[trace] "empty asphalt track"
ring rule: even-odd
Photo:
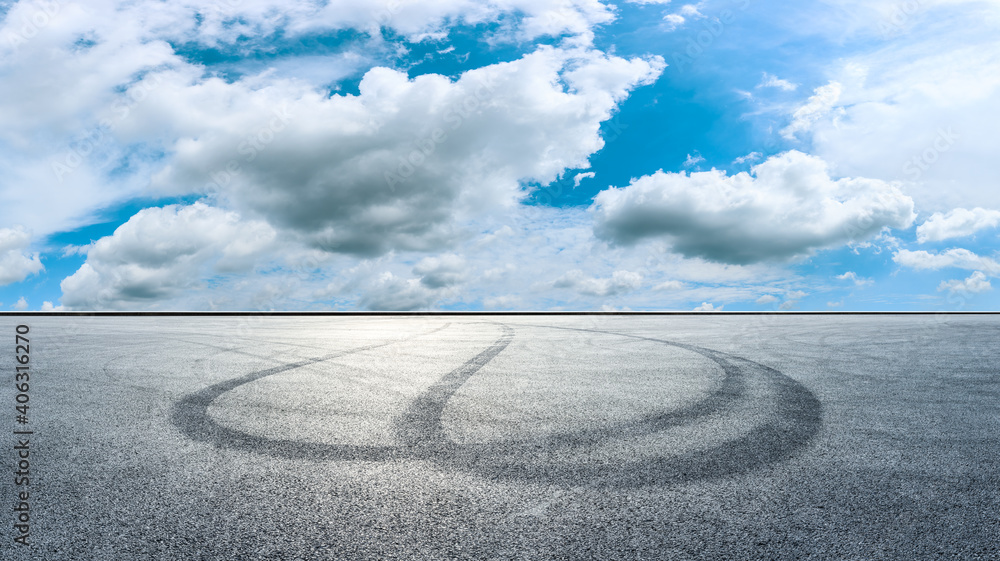
[[[1,558],[10,559],[1000,559],[1000,381],[998,316],[704,316],[200,317],[2,317],[0,325],[13,342],[16,324],[31,326],[31,547],[15,546],[13,475],[4,478]],[[13,374],[0,391],[5,449],[0,461],[5,474],[16,471]]]

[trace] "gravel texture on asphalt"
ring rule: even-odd
[[[0,404],[3,435],[0,560],[592,559],[1000,559],[1000,316],[695,316],[165,317],[0,317],[0,333],[10,334]],[[14,332],[20,322],[31,327],[30,448],[30,548],[14,544],[16,453],[14,367]]]

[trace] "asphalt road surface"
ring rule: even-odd
[[[1000,316],[698,316],[612,316],[0,318],[5,369],[0,394],[2,493],[0,560],[289,559],[1000,559]],[[26,425],[16,422],[15,325],[30,325],[30,405]],[[20,439],[12,431],[30,429],[30,483],[15,486]],[[29,491],[29,546],[15,545],[18,492]]]

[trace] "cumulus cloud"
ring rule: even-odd
[[[960,248],[954,248],[938,253],[934,253],[921,250],[915,251],[902,249],[894,253],[893,261],[900,265],[918,270],[938,270],[948,268],[957,268],[961,269],[987,271],[992,276],[1000,274],[1000,263],[991,258],[980,256],[966,249]]]
[[[913,201],[902,193],[896,184],[873,179],[859,178],[832,179],[823,160],[797,151],[792,151],[772,157],[746,172],[730,176],[719,170],[687,174],[660,172],[634,180],[628,187],[605,190],[598,194],[591,208],[598,237],[617,244],[633,244],[645,238],[662,237],[671,243],[673,250],[687,257],[699,257],[723,263],[747,264],[770,260],[784,260],[876,235],[884,228],[907,228],[914,220]]]
[[[0,24],[0,81],[19,86],[0,89],[0,167],[8,171],[0,179],[0,224],[15,223],[13,217],[27,217],[23,223],[40,236],[86,225],[95,212],[142,193],[150,178],[174,152],[178,144],[191,139],[216,139],[231,134],[236,140],[229,155],[207,173],[223,171],[243,139],[268,123],[240,122],[250,102],[237,85],[232,87],[178,53],[173,46],[196,43],[226,50],[239,38],[254,37],[264,40],[241,43],[240,49],[272,48],[266,38],[341,29],[358,29],[370,35],[347,46],[348,52],[312,63],[320,76],[310,85],[318,89],[374,63],[381,51],[393,51],[395,46],[365,47],[380,40],[381,30],[392,30],[414,39],[446,32],[449,27],[503,20],[502,33],[520,41],[541,35],[576,35],[580,41],[561,41],[564,46],[589,44],[592,27],[614,19],[614,8],[597,0],[521,0],[401,2],[374,4],[365,0],[346,0],[335,2],[261,0],[230,2],[100,0],[81,4],[58,1],[12,3]],[[291,102],[304,94],[292,91],[277,78],[288,75],[282,65],[308,65],[307,57],[279,57],[273,68],[258,75],[247,73],[253,89],[275,93],[268,101],[279,107],[281,93],[291,93]],[[378,109],[359,116],[349,104],[331,103],[327,116],[343,111],[341,122],[317,121],[317,128],[345,124],[349,130],[358,121],[377,123]],[[391,147],[342,129],[327,136],[307,135],[318,142],[356,141],[373,149],[374,159]],[[401,130],[411,144],[428,131]],[[295,83],[307,83],[310,72],[296,71]],[[176,107],[167,112],[162,100],[176,98]],[[201,187],[209,180],[202,176],[186,188]],[[465,95],[459,86],[446,104]],[[386,160],[409,156],[412,146]],[[398,210],[389,206],[379,218]],[[592,133],[574,148],[593,140]],[[588,90],[585,103],[596,100]],[[20,185],[34,186],[28,195]],[[37,200],[46,200],[43,212]],[[129,174],[111,173],[126,168]]]
[[[32,238],[23,228],[17,228],[0,228],[0,286],[22,281],[31,275],[36,274],[44,269],[38,253],[27,253]]]
[[[160,11],[108,2],[23,2],[13,3],[0,25],[0,82],[18,85],[0,89],[0,165],[5,171],[0,178],[0,223],[23,223],[39,236],[85,225],[92,211],[138,194],[141,182],[130,183],[130,177],[107,176],[112,169],[125,169],[142,174],[146,164],[143,150],[136,146],[124,146],[114,141],[115,127],[127,118],[137,90],[130,87],[142,81],[150,70],[183,63],[166,42],[156,37],[150,28],[161,25]]]
[[[553,282],[551,286],[557,288],[572,289],[582,295],[603,297],[614,296],[637,289],[641,286],[643,278],[641,274],[635,272],[620,270],[614,272],[610,278],[600,278],[588,277],[580,270],[571,270]]]
[[[917,238],[920,243],[941,241],[948,239],[970,236],[983,229],[994,228],[1000,223],[1000,211],[983,209],[978,207],[971,210],[960,208],[954,209],[945,214],[935,213],[926,221],[917,228]]]
[[[722,311],[724,307],[721,305],[717,307],[712,303],[704,302],[692,310],[698,312],[703,312]]]
[[[25,298],[22,296],[11,308],[17,311],[24,311],[28,309],[29,305]]]
[[[986,275],[980,271],[975,271],[971,276],[963,280],[958,280],[944,281],[938,286],[938,291],[946,291],[953,293],[980,294],[992,290],[992,286]]]
[[[250,270],[258,258],[275,244],[275,231],[265,223],[258,221],[243,221],[238,214],[199,203],[188,206],[173,205],[160,208],[148,208],[137,213],[111,235],[94,242],[87,251],[87,260],[75,273],[62,281],[62,304],[71,309],[118,309],[146,307],[171,296],[183,289],[199,286],[203,278]]]
[[[664,67],[662,59],[624,59],[589,50],[567,50],[544,47],[520,59],[468,71],[455,81],[441,75],[422,75],[411,79],[404,73],[386,68],[373,68],[362,78],[359,95],[325,96],[287,82],[256,90],[251,83],[228,84],[212,80],[192,86],[181,83],[163,86],[145,103],[150,119],[190,123],[189,130],[175,145],[172,165],[154,181],[164,191],[185,192],[195,188],[218,192],[220,199],[245,214],[263,217],[276,228],[295,231],[314,246],[332,252],[372,256],[392,250],[438,250],[454,242],[458,223],[480,213],[509,207],[524,196],[521,182],[550,183],[568,168],[588,167],[588,157],[603,146],[600,127],[632,89],[655,79]]]
[[[827,85],[814,89],[814,95],[809,98],[805,104],[795,110],[792,116],[792,122],[781,131],[782,136],[790,140],[795,138],[798,133],[811,130],[813,124],[830,113],[840,98],[842,91],[842,85],[837,82],[831,82]]]

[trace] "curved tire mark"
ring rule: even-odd
[[[513,338],[514,332],[509,326],[498,324],[503,329],[503,335],[488,348],[444,377],[429,388],[413,402],[397,424],[397,432],[406,447],[420,449],[428,449],[439,451],[452,448],[456,445],[446,437],[442,424],[443,411],[448,402],[467,380],[507,347]]]
[[[625,487],[673,484],[742,474],[790,458],[810,444],[822,425],[822,405],[808,389],[773,368],[733,355],[701,347],[666,340],[607,331],[549,326],[533,326],[618,336],[664,344],[697,353],[717,363],[724,371],[723,383],[703,400],[678,410],[656,414],[606,428],[564,432],[539,439],[526,439],[476,444],[457,444],[446,437],[441,418],[448,402],[463,384],[509,345],[515,332],[509,326],[498,324],[504,332],[491,346],[448,374],[419,396],[395,424],[402,446],[336,445],[266,438],[223,427],[209,417],[208,408],[217,397],[240,386],[276,374],[353,353],[378,348],[432,333],[443,328],[405,339],[371,345],[256,372],[212,386],[182,399],[175,408],[172,420],[188,437],[220,446],[291,459],[326,460],[348,460],[425,459],[448,467],[479,473],[487,477],[550,484]],[[699,419],[721,415],[745,398],[747,380],[764,380],[773,390],[773,410],[767,421],[739,437],[710,448],[616,465],[550,463],[545,460],[573,448],[584,448],[615,438],[639,437],[690,424]]]
[[[715,362],[726,372],[722,386],[705,399],[679,410],[658,414],[600,429],[561,432],[543,439],[494,442],[456,447],[447,463],[494,478],[574,486],[584,483],[598,487],[629,487],[672,484],[744,474],[767,465],[790,459],[810,444],[822,425],[822,405],[808,389],[779,371],[744,358],[706,348],[660,339],[598,330],[535,325],[539,327],[614,335],[664,344],[697,353]],[[744,395],[746,380],[763,379],[773,390],[774,396],[769,402],[773,409],[766,422],[751,429],[748,433],[710,448],[615,465],[595,464],[561,464],[544,460],[556,459],[568,449],[595,445],[610,439],[642,436],[685,425],[697,419],[721,414],[735,406]]]
[[[174,406],[170,421],[185,435],[192,440],[210,443],[220,447],[235,448],[292,459],[314,458],[323,459],[337,458],[367,460],[385,459],[393,455],[393,450],[387,447],[346,445],[329,445],[263,437],[228,428],[217,423],[208,413],[209,406],[220,396],[239,387],[277,374],[351,354],[362,352],[429,335],[450,327],[449,322],[433,330],[409,337],[360,347],[253,372],[244,376],[224,381],[184,397]]]

